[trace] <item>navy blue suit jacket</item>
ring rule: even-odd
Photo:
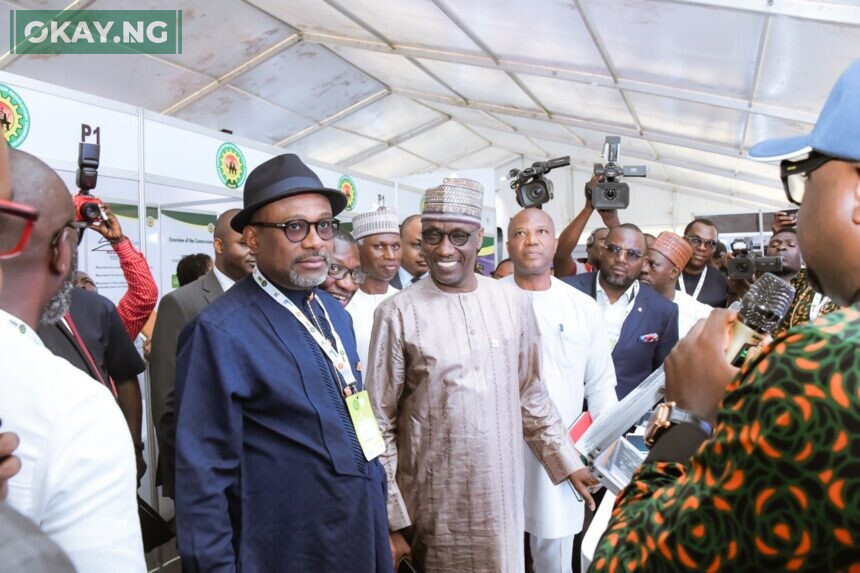
[[[368,463],[363,456],[331,365],[315,341],[292,315],[247,276],[211,304],[180,334],[177,362],[176,495],[177,526],[183,570],[194,572],[229,571],[348,571],[388,573],[393,569],[388,541],[385,473],[378,460]],[[351,318],[336,300],[319,290],[309,311],[303,292],[284,291],[308,316],[312,313],[327,332],[320,303],[324,304],[361,384]]]
[[[667,299],[648,286],[640,283],[634,305],[623,325],[620,337],[612,353],[617,379],[616,392],[620,400],[640,384],[650,373],[659,368],[678,340],[678,317],[679,311],[677,305]],[[597,273],[586,273],[563,278],[564,282],[596,299],[596,285]],[[642,337],[655,333],[659,336],[658,340],[651,342],[644,341]]]

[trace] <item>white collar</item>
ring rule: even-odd
[[[237,282],[233,280],[220,271],[217,266],[213,265],[212,269],[215,276],[222,288],[225,293]]]
[[[624,297],[625,303],[630,304],[638,294],[639,282],[637,278],[619,298],[619,300]],[[600,283],[599,278],[599,272],[596,278],[596,295],[602,294],[608,302],[610,299],[608,295]]]
[[[44,348],[44,344],[34,330],[21,320],[9,313],[0,309],[0,327],[7,328],[10,333],[14,332],[16,336],[23,336],[35,344]]]

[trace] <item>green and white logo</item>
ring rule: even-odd
[[[22,98],[12,88],[0,83],[0,127],[2,127],[2,133],[12,148],[18,148],[26,138],[29,132],[30,126],[30,117],[29,112]]]
[[[226,142],[220,146],[216,154],[216,167],[219,177],[224,185],[231,189],[235,189],[243,185],[247,174],[247,163],[240,149],[233,143]]]
[[[10,10],[10,53],[18,54],[182,54],[182,10]]]
[[[351,177],[344,175],[338,180],[338,189],[347,196],[347,200],[346,211],[352,211],[355,206],[357,199],[357,189],[355,183]]]

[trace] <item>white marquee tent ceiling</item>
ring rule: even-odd
[[[70,5],[52,0],[0,1],[0,7],[52,9],[183,9],[183,54],[170,56],[84,55],[0,57],[0,69],[144,107],[202,125],[292,150],[307,157],[387,178],[439,170],[497,167],[521,157],[530,160],[570,154],[574,164],[587,168],[598,159],[605,134],[622,135],[622,162],[647,164],[650,180],[683,188],[708,190],[773,205],[784,203],[776,168],[743,159],[748,146],[765,137],[808,133],[833,82],[850,61],[860,57],[860,0],[385,0],[200,0],[182,5],[174,0],[79,0]],[[8,46],[8,9],[0,12],[0,42]]]

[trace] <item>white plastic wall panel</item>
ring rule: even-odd
[[[211,82],[209,77],[182,69],[151,57],[120,54],[109,55],[77,54],[73,55],[55,55],[21,56],[6,67],[5,71],[22,75],[54,84],[60,83],[64,87],[104,97],[156,111],[160,111],[195,92]]]
[[[498,129],[506,131],[513,131],[510,127],[498,120],[493,116],[478,110],[446,104],[429,100],[418,100],[423,104],[431,107],[463,123],[482,125],[494,129]]]
[[[617,89],[539,76],[520,74],[519,77],[538,99],[552,112],[608,123],[615,123],[632,127],[634,123],[621,95]]]
[[[450,167],[457,169],[467,169],[493,167],[512,156],[511,152],[494,147],[489,147],[480,150],[460,160],[456,161],[450,163]]]
[[[751,114],[749,127],[746,140],[744,143],[745,151],[750,147],[763,140],[773,138],[803,135],[811,133],[813,127],[807,123],[774,118],[757,114]]]
[[[385,87],[322,46],[301,42],[239,77],[232,83],[244,89],[300,114],[320,121],[381,90]]]
[[[323,163],[336,164],[350,157],[367,150],[379,144],[377,141],[342,131],[332,127],[324,128],[301,139],[289,146],[288,150],[304,157],[308,157]]]
[[[413,90],[439,95],[450,96],[454,94],[404,57],[399,55],[368,51],[355,48],[336,46],[330,46],[331,50],[364,72],[390,87]]]
[[[601,0],[583,0],[583,4],[608,52],[621,78],[701,89],[711,92],[749,98],[751,91],[756,58],[764,17],[755,13],[649,0],[625,0],[621,2]]]
[[[722,144],[739,147],[744,121],[744,112],[669,98],[638,93],[628,93],[646,133],[650,130],[672,135],[676,135],[700,140],[706,143]]]
[[[540,157],[544,156],[543,152],[526,138],[515,133],[500,131],[479,126],[473,125],[470,127],[478,134],[492,142],[493,145],[517,153],[521,153],[529,156]]]
[[[399,148],[391,147],[386,150],[350,167],[350,169],[378,177],[385,178],[401,177],[425,170],[434,168],[433,164],[415,156]]]
[[[344,4],[349,10],[360,17],[370,26],[395,44],[406,44],[431,48],[452,49],[478,53],[479,49],[447,16],[428,0],[398,0],[394,2],[387,0],[351,0]]]
[[[544,63],[583,71],[604,74],[608,73],[573,3],[568,0],[546,0],[537,4],[532,0],[446,0],[447,4],[484,43],[499,57],[506,60]]]
[[[303,31],[340,36],[345,36],[357,39],[378,41],[378,39],[354,22],[323,1],[246,0],[251,4],[295,28]]]
[[[159,56],[188,68],[216,77],[236,68],[295,32],[292,28],[251,6],[231,0],[210,0],[179,5],[175,0],[136,0],[127,7],[136,10],[152,9],[169,10],[182,9],[182,53]],[[117,7],[117,2],[109,0],[99,0],[86,9],[109,9]]]
[[[760,79],[756,100],[814,113],[819,112],[831,88],[843,70],[853,61],[860,57],[860,27],[847,26],[787,18],[773,18]],[[857,5],[856,0],[852,0],[853,5]]]
[[[386,97],[372,104],[353,113],[339,121],[336,125],[367,136],[386,141],[427,124],[442,117],[440,113],[408,98],[394,94]]]
[[[538,110],[537,105],[518,87],[514,81],[503,72],[499,70],[468,65],[422,59],[419,61],[441,79],[467,99],[519,108]]]
[[[230,130],[236,135],[267,143],[275,143],[313,125],[313,121],[237,91],[228,86],[219,89],[194,102],[176,114],[178,118],[219,130],[224,129]]]
[[[449,158],[456,157],[488,145],[487,140],[469,129],[454,121],[449,121],[404,142],[399,147],[440,164]]]

